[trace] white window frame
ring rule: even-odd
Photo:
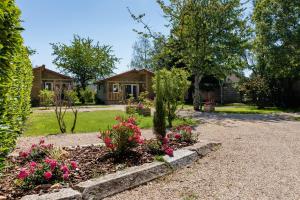
[[[113,93],[119,93],[120,91],[120,85],[118,84],[113,84],[113,88],[112,89]],[[114,90],[114,89],[116,85],[117,91]]]
[[[53,82],[45,82],[44,85],[44,89],[49,89],[45,87],[47,86],[45,85],[50,84],[51,85],[51,89],[49,90],[53,91]]]

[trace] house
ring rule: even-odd
[[[152,88],[152,80],[154,73],[145,69],[138,70],[134,69],[120,74],[118,74],[110,77],[96,82],[97,86],[97,98],[101,101],[106,104],[115,104],[124,103],[126,99],[128,99],[131,95],[136,98],[142,92],[148,91],[149,95],[149,98],[153,98],[154,94]]]
[[[73,80],[72,78],[56,72],[48,69],[43,64],[42,66],[34,68],[33,69],[33,76],[34,76],[32,85],[31,98],[32,105],[37,106],[39,105],[40,101],[39,95],[41,90],[45,89],[49,90],[53,90],[56,88],[64,88],[69,89],[73,87]]]

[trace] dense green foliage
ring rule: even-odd
[[[161,87],[162,78],[161,77],[161,72],[159,71],[158,70],[155,74],[155,91],[156,95],[155,100],[155,110],[153,118],[153,125],[154,133],[158,139],[162,139],[165,138],[166,132],[165,112],[165,107],[163,97],[163,91]]]
[[[27,48],[25,48],[21,34],[22,29],[20,23],[20,11],[16,6],[14,0],[5,0],[0,2],[0,92],[0,157],[4,156],[14,148],[17,136],[21,133],[24,122],[29,114],[30,110],[30,96],[32,80],[32,69],[30,60],[29,60]]]
[[[87,103],[93,103],[94,101],[95,95],[95,93],[92,89],[88,88],[84,89],[86,90],[82,89],[80,91],[80,97],[83,98],[84,102]]]
[[[255,104],[260,108],[262,108],[266,106],[269,101],[270,103],[270,89],[266,80],[266,79],[260,76],[253,76],[245,80],[241,83],[239,85],[239,90],[246,100],[250,101]]]
[[[41,90],[39,95],[40,99],[40,102],[42,106],[49,107],[53,105],[54,101],[54,91],[49,91],[51,90],[43,89],[45,90]]]
[[[52,43],[53,53],[55,57],[53,63],[59,67],[63,72],[71,75],[75,80],[79,82],[82,89],[85,89],[87,85],[93,81],[107,76],[112,73],[116,63],[119,59],[113,55],[112,47],[108,45],[100,45],[98,41],[95,45],[92,39],[88,38],[82,38],[79,36],[75,35],[70,45],[63,44],[59,43]]]
[[[163,69],[158,71],[159,75],[160,81],[156,81],[157,77],[154,78],[154,91],[156,92],[157,85],[155,84],[159,83],[160,84],[159,89],[162,96],[166,111],[168,122],[169,127],[172,127],[172,122],[176,117],[176,112],[178,105],[182,104],[184,102],[184,98],[188,89],[190,85],[190,83],[188,80],[189,75],[186,71],[182,69],[172,68],[171,70]]]
[[[294,81],[300,78],[300,14],[300,6],[299,1],[291,0],[260,0],[255,2],[254,8],[253,21],[255,25],[256,36],[254,45],[255,57],[257,63],[253,69],[255,75],[258,75],[265,78],[271,91],[271,101],[277,105],[282,106],[289,106],[298,103],[291,88]]]

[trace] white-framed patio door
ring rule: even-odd
[[[139,94],[139,85],[137,84],[125,84],[125,91],[124,89],[125,94],[124,94],[126,99],[130,98],[131,94],[134,98],[137,98]]]

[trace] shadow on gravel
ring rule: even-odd
[[[244,114],[224,113],[208,113],[189,111],[184,111],[179,114],[182,116],[190,117],[198,119],[204,123],[212,123],[224,126],[226,126],[230,127],[235,126],[235,121],[242,121],[256,123],[270,122],[277,123],[275,122],[292,121],[297,121],[294,119],[296,118],[289,115],[283,114]]]

